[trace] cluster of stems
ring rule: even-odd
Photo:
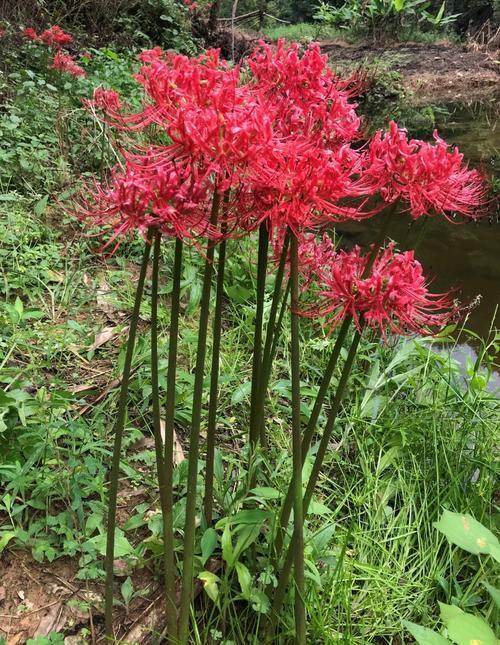
[[[168,361],[164,429],[162,437],[162,396],[159,385],[158,360],[158,315],[161,233],[151,227],[147,235],[131,321],[114,434],[114,446],[110,481],[106,564],[105,622],[107,639],[113,639],[113,564],[120,454],[127,409],[127,399],[139,313],[150,256],[153,249],[151,297],[151,367],[153,428],[164,539],[163,567],[165,592],[165,610],[167,642],[188,644],[196,547],[196,527],[203,390],[211,308],[212,283],[215,272],[215,304],[212,316],[212,343],[203,504],[204,526],[211,526],[214,515],[214,459],[216,443],[222,316],[226,251],[224,206],[229,199],[215,191],[211,207],[210,225],[221,233],[216,262],[214,241],[207,242],[200,307],[188,463],[186,509],[182,553],[182,575],[179,595],[173,521],[173,463],[175,400],[183,242],[176,238],[172,277]],[[292,477],[280,511],[272,546],[273,560],[279,582],[273,593],[272,612],[266,624],[268,637],[273,637],[293,571],[295,642],[301,645],[306,642],[305,580],[304,569],[304,524],[347,387],[364,326],[363,319],[358,320],[321,435],[308,481],[302,482],[303,465],[318,430],[318,423],[353,320],[351,316],[347,316],[339,329],[304,432],[301,421],[299,299],[300,288],[299,241],[292,229],[286,231],[276,271],[268,319],[264,321],[269,248],[269,231],[264,223],[259,228],[251,394],[248,441],[249,467],[249,490],[256,485],[258,475],[254,466],[256,451],[266,449],[267,441],[265,406],[272,367],[279,343],[285,312],[290,304],[291,443],[292,447]],[[388,227],[394,204],[386,216],[377,241],[373,246],[365,270],[365,277],[370,274]],[[293,528],[288,529],[293,509]]]

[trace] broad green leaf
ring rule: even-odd
[[[232,567],[234,560],[234,556],[232,542],[230,526],[226,525],[223,531],[221,539],[222,553],[222,557],[229,567]]]
[[[210,527],[204,533],[201,539],[202,561],[203,566],[214,551],[217,544],[218,537],[217,533],[214,529]]]
[[[216,603],[218,596],[218,587],[217,583],[220,582],[220,578],[212,572],[207,571],[203,571],[198,575],[198,579],[202,581],[204,590],[212,601]]]
[[[226,525],[230,525],[232,526],[257,524],[261,525],[270,516],[270,512],[265,510],[256,508],[257,509],[244,509],[231,516],[223,518],[216,524],[216,528],[221,528]]]
[[[455,513],[445,510],[439,521],[433,524],[436,528],[447,537],[448,541],[473,554],[490,554],[495,560],[500,561],[500,545],[498,539],[494,534],[468,514],[463,514]]]
[[[405,4],[405,0],[394,0],[394,1],[393,5],[396,11],[399,12],[403,10]]]
[[[236,562],[235,566],[238,578],[243,597],[248,600],[250,599],[252,586],[252,577],[248,569],[244,564],[240,562]]]
[[[443,623],[447,626],[450,621],[457,616],[464,613],[460,608],[454,605],[448,605],[444,603],[439,602],[440,614],[441,619]]]
[[[500,590],[496,588],[488,583],[484,581],[482,583],[485,588],[486,588],[497,607],[500,608]]]
[[[34,213],[39,216],[43,214],[45,212],[47,205],[49,196],[47,195],[46,195],[38,201],[34,208]]]
[[[6,531],[1,533],[0,534],[0,553],[4,550],[7,545],[12,539],[16,537],[16,532],[14,531]]]
[[[452,618],[447,624],[448,634],[451,640],[458,645],[497,645],[497,641],[494,632],[484,620],[477,615],[463,613]]]
[[[231,399],[231,405],[235,405],[247,399],[248,399],[251,389],[251,381],[246,381],[237,387],[233,393]]]
[[[120,558],[131,554],[134,550],[132,546],[125,536],[121,529],[117,528],[115,532],[115,543],[114,554],[115,558]],[[104,556],[106,553],[106,535],[102,534],[90,539],[89,542],[93,544],[97,552]]]
[[[247,525],[242,528],[239,534],[239,536],[234,549],[234,561],[238,560],[241,554],[250,546],[254,543],[260,533],[261,529],[261,525]]]
[[[280,492],[274,488],[270,487],[255,487],[250,492],[257,497],[263,499],[277,499],[282,496]]]
[[[264,592],[260,591],[253,588],[250,599],[252,607],[256,612],[264,614],[268,614],[270,607],[270,603],[269,599]]]
[[[134,591],[132,582],[130,576],[122,583],[121,588],[121,594],[124,601],[127,606],[132,599]]]
[[[403,625],[411,634],[419,645],[446,645],[450,643],[450,641],[439,634],[430,629],[408,621],[403,621]]]

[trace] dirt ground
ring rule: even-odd
[[[405,87],[410,90],[412,103],[416,105],[428,103],[459,102],[494,97],[500,90],[500,52],[487,52],[471,46],[452,45],[448,43],[425,44],[407,43],[377,47],[370,45],[355,46],[336,42],[324,42],[321,49],[327,53],[332,63],[341,65],[366,63],[377,64],[397,71],[402,74]]]

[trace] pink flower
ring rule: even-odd
[[[361,255],[360,249],[356,246],[351,252],[341,251],[332,253],[329,263],[317,267],[316,271],[319,276],[318,302],[311,306],[303,308],[302,314],[311,317],[325,316],[327,326],[332,330],[348,316],[352,316],[357,326],[361,329],[361,319],[369,327],[378,331],[385,337],[388,332],[395,334],[428,334],[431,327],[442,327],[457,313],[448,294],[433,294],[429,292],[421,264],[415,259],[413,250],[396,254],[392,243],[376,258],[370,274],[363,278],[369,257]]]
[[[164,50],[160,46],[155,46],[153,49],[145,50],[138,54],[137,58],[142,62],[147,63],[151,63],[155,61],[161,60],[165,54]]]
[[[69,43],[73,41],[73,37],[62,30],[58,25],[54,25],[40,34],[39,38],[45,45],[51,46],[60,47]]]
[[[448,145],[434,132],[435,144],[413,139],[408,139],[406,130],[398,128],[397,123],[391,122],[389,132],[378,132],[369,145],[369,166],[366,172],[378,182],[383,200],[389,203],[399,199],[408,204],[412,218],[416,219],[424,215],[441,214],[448,216],[456,213],[473,218],[484,201],[485,193],[484,183],[478,170],[470,170],[463,163],[463,156],[455,147],[451,152]]]
[[[23,35],[27,38],[33,41],[37,41],[39,38],[38,34],[36,32],[33,28],[27,28],[23,30]]]
[[[85,77],[86,73],[84,69],[78,65],[73,57],[58,50],[55,55],[51,68],[59,71],[67,73],[75,77]]]

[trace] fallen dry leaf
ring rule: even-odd
[[[1,602],[5,599],[6,595],[6,591],[5,587],[1,586],[0,587],[0,602]]]
[[[57,603],[51,607],[49,611],[41,620],[34,634],[34,637],[39,636],[45,636],[52,632],[58,620],[59,614],[62,607],[62,603]]]
[[[16,645],[21,642],[24,637],[25,639],[25,634],[24,632],[20,632],[11,638],[7,641],[7,645]]]
[[[120,334],[128,332],[129,327],[109,326],[105,327],[96,335],[94,343],[91,345],[90,350],[94,350],[100,347],[109,341],[115,338]]]
[[[173,464],[178,465],[185,460],[185,455],[182,447],[174,428],[173,433]],[[160,429],[161,437],[164,444],[165,441],[165,420],[161,419],[160,422]]]
[[[68,392],[75,394],[94,390],[96,389],[96,385],[94,384],[81,384],[79,385],[69,386],[67,389]]]
[[[18,590],[17,593],[18,597],[22,600],[26,599],[25,598],[25,592],[22,590]]]

